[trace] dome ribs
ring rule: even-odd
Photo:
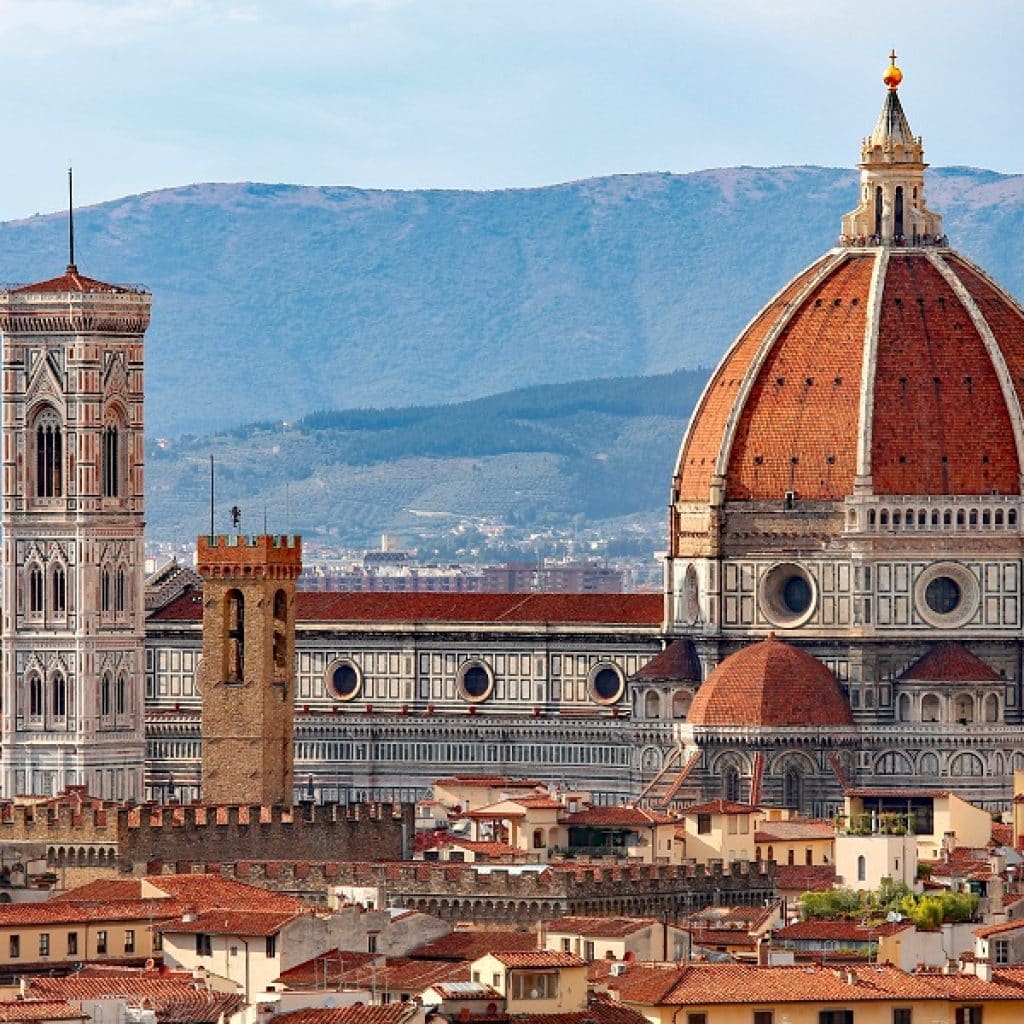
[[[782,500],[788,490],[802,500],[840,500],[852,491],[856,467],[860,385],[868,291],[874,259],[861,256],[843,261],[802,303],[767,354],[743,410],[730,453],[726,495],[729,500]]]
[[[972,495],[992,492],[1013,493],[1018,489],[1018,462],[1013,429],[997,374],[983,340],[954,291],[924,253],[908,252],[890,257],[881,306],[875,384],[871,468],[874,493],[890,495]]]
[[[679,499],[686,501],[708,501],[712,479],[729,418],[746,374],[762,343],[809,282],[822,269],[820,260],[795,278],[757,315],[740,335],[713,375],[695,410],[683,442],[676,478]]]

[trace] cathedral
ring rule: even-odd
[[[795,807],[808,814],[832,815],[848,791],[899,802],[909,789],[952,790],[991,809],[1007,806],[1013,770],[1024,768],[1021,654],[1024,310],[983,271],[949,246],[939,214],[925,204],[925,155],[898,98],[902,75],[892,59],[878,123],[862,144],[860,194],[832,249],[795,277],[750,321],[715,370],[685,432],[671,485],[664,595],[296,593],[286,599],[295,634],[292,722],[273,711],[273,743],[294,743],[294,777],[281,782],[296,800],[419,799],[439,774],[525,776],[591,792],[597,803],[638,800],[660,809],[715,797]],[[146,292],[82,279],[72,265],[62,278],[0,294],[4,368],[3,794],[46,792],[78,781],[104,797],[193,800],[210,784],[201,711],[213,659],[203,656],[203,580],[177,565],[142,581],[142,339],[150,308]]]

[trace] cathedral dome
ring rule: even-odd
[[[782,727],[793,726],[830,727],[853,725],[853,717],[849,705],[836,679],[824,664],[806,652],[780,641],[771,633],[765,640],[747,646],[726,658],[709,675],[695,696],[687,720],[690,725],[709,727],[721,726],[734,727],[753,726]]]
[[[852,496],[1020,495],[1024,460],[1021,406],[1024,401],[1024,310],[976,265],[949,248],[939,216],[924,205],[924,167],[921,139],[913,136],[895,90],[899,82],[890,74],[881,118],[863,146],[861,204],[844,218],[840,244],[789,282],[745,328],[715,371],[697,407],[683,441],[674,479],[675,502],[842,501]]]

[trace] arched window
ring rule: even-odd
[[[723,795],[726,800],[736,802],[740,802],[740,774],[736,766],[728,765],[723,772]]]
[[[227,626],[227,663],[225,667],[225,681],[239,682],[244,680],[244,597],[240,590],[232,589],[226,594],[227,610],[226,620]]]
[[[678,691],[673,695],[672,702],[672,717],[676,719],[684,719],[688,716],[692,700],[692,694],[688,691]]]
[[[954,718],[960,724],[967,724],[974,721],[974,701],[972,696],[968,694],[961,694],[956,697],[954,704]]]
[[[37,497],[45,498],[60,497],[63,493],[63,433],[61,419],[52,408],[47,407],[36,418],[35,432],[36,458],[36,483],[35,492]]]
[[[912,699],[908,693],[904,693],[899,696],[898,711],[898,717],[900,721],[906,722],[911,720],[912,708]]]
[[[999,697],[995,694],[989,694],[985,697],[984,704],[984,721],[988,723],[997,723],[1000,719]]]
[[[994,514],[994,524],[997,526],[1002,526],[1004,517],[1002,509],[997,509]]]
[[[100,577],[100,606],[101,612],[109,613],[112,606],[112,583],[111,572],[108,567],[102,567]]]
[[[107,422],[102,431],[101,474],[102,497],[107,498],[115,498],[119,496],[121,487],[120,478],[120,452],[121,442],[119,425],[115,422]]]
[[[895,190],[894,209],[894,237],[901,238],[904,234],[904,194],[902,186],[897,186]]]
[[[798,768],[792,767],[785,772],[783,783],[783,806],[800,810],[802,806],[802,777]]]
[[[883,201],[883,191],[881,186],[877,186],[875,194],[875,226],[874,235],[878,236],[879,241],[881,239],[882,231]]]
[[[123,567],[119,566],[116,571],[114,590],[114,601],[115,613],[119,615],[124,613],[126,604],[126,574]]]
[[[532,842],[533,849],[539,849],[544,846],[543,831],[542,829],[534,829],[533,834],[533,844]]]
[[[29,697],[29,715],[33,717],[40,717],[43,713],[43,687],[41,677],[36,673],[32,673],[29,677],[28,683]]]
[[[62,718],[66,716],[66,682],[64,677],[59,671],[53,675],[51,682],[51,716],[58,718]]]
[[[645,718],[650,719],[655,719],[660,717],[660,695],[655,691],[651,690],[646,693],[644,700],[645,704],[644,713]]]
[[[858,855],[857,862],[857,881],[866,881],[866,859],[864,855]]]
[[[116,712],[119,716],[125,714],[127,707],[127,683],[124,675],[119,675],[117,679],[116,688]]]
[[[973,753],[964,752],[957,755],[950,764],[950,774],[954,777],[975,777],[984,775],[984,766],[980,757]]]
[[[921,721],[927,723],[937,723],[941,721],[941,705],[938,696],[931,694],[927,694],[922,698],[921,705]]]
[[[52,569],[51,583],[52,599],[52,609],[54,614],[59,615],[65,614],[66,608],[66,574],[63,565],[57,564]]]
[[[44,581],[42,569],[37,563],[32,563],[29,570],[29,613],[37,615],[42,614],[44,607]]]
[[[102,676],[100,690],[100,712],[101,716],[108,716],[111,714],[112,700],[112,682],[109,673],[106,673]]]
[[[921,755],[919,762],[919,775],[926,776],[937,777],[939,774],[939,763],[937,755],[931,752],[927,752]]]
[[[1017,521],[1017,514],[1016,510],[1011,508],[1007,512],[1007,524],[1010,526],[1015,526]]]

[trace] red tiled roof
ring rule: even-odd
[[[66,1020],[91,1020],[91,1017],[79,1007],[62,1000],[33,999],[23,1000],[0,1000],[0,1021],[43,1021]]]
[[[814,919],[795,923],[784,927],[775,932],[776,937],[785,940],[828,940],[869,942],[881,936],[887,936],[914,926],[910,922],[890,923],[874,926],[864,926],[860,922],[846,919]]]
[[[659,812],[633,806],[599,805],[575,812],[567,816],[563,823],[569,826],[618,827],[647,827],[672,823],[675,819]]]
[[[833,865],[780,865],[776,866],[776,888],[781,891],[816,892],[829,891],[835,886],[836,872]]]
[[[542,1014],[516,1013],[515,1018],[516,1024],[584,1024],[588,1021],[592,1021],[596,1024],[647,1024],[647,1018],[638,1012],[620,1004],[598,999],[592,999],[587,1010],[573,1012]]]
[[[638,681],[649,682],[654,681],[699,682],[701,678],[700,663],[693,642],[689,639],[681,639],[673,641],[659,654],[646,663],[632,678]]]
[[[568,623],[657,627],[664,618],[663,597],[655,594],[579,594],[557,593],[505,594],[462,594],[300,591],[296,596],[296,616],[298,621],[505,623]],[[201,592],[194,590],[185,593],[148,617],[156,621],[202,621]]]
[[[747,815],[756,813],[761,809],[757,806],[719,798],[714,800],[685,807],[679,812],[684,816],[692,816],[698,814],[720,814]]]
[[[101,921],[129,921],[148,920],[165,921],[181,913],[182,905],[172,900],[148,899],[144,900],[80,904],[52,900],[40,903],[0,904],[0,927],[69,923],[83,923]]]
[[[882,495],[973,495],[1018,493],[1020,470],[1011,418],[998,371],[969,310],[925,251],[889,251],[877,304],[870,303],[872,275],[881,257],[880,251],[846,251],[829,267],[829,255],[796,277],[745,329],[719,365],[690,422],[674,479],[681,500],[707,502],[718,462],[726,462],[726,498],[732,501],[781,500],[787,490],[801,499],[838,500],[852,494],[857,462],[865,338],[877,337],[873,380],[870,467],[873,492]],[[956,254],[940,254],[940,258],[975,301],[1009,370],[1007,381],[1024,401],[1024,319],[1011,298]],[[964,405],[988,410],[981,419],[962,416]],[[723,450],[731,421],[736,424],[731,449]]]
[[[274,1024],[401,1024],[419,1012],[414,1004],[392,1003],[378,1006],[358,1005],[328,1008],[304,1009],[276,1015],[273,1019]]]
[[[549,922],[547,928],[549,933],[577,935],[602,938],[624,937],[657,924],[657,920],[650,918],[602,917],[576,916],[556,919]]]
[[[709,675],[697,692],[688,715],[688,722],[695,726],[811,726],[828,727],[853,725],[852,711],[834,676],[820,661],[801,649],[780,641],[771,633],[767,639],[747,646],[725,658]]]
[[[12,289],[12,294],[37,293],[43,292],[60,293],[72,292],[93,293],[99,292],[108,293],[124,293],[132,290],[124,287],[105,283],[79,274],[75,265],[69,265],[64,274],[53,278]]]
[[[1013,825],[1008,823],[993,822],[991,832],[992,840],[1001,846],[1013,846]]]
[[[574,954],[559,951],[543,950],[533,950],[491,952],[493,956],[506,967],[511,969],[522,968],[585,967],[587,963],[582,958]]]
[[[978,937],[987,938],[991,936],[1019,930],[1024,930],[1024,919],[1019,918],[993,925],[985,926],[974,930],[972,934]]]
[[[271,912],[224,909],[216,909],[199,914],[192,920],[175,920],[161,926],[160,930],[166,934],[196,934],[257,936],[269,936],[277,933],[287,924],[299,916],[300,911],[280,912]]]
[[[932,976],[909,974],[893,967],[877,965],[855,965],[838,968],[810,965],[775,967],[733,964],[692,964],[684,967],[665,970],[631,967],[621,977],[609,979],[609,987],[617,991],[623,1002],[640,1005],[698,1005],[749,1004],[752,997],[760,1004],[772,1005],[809,1002],[840,1003],[872,1001],[944,999],[944,994],[931,986]],[[850,973],[856,982],[851,984],[846,978]]]
[[[447,982],[468,982],[470,978],[469,962],[465,961],[454,962],[397,957],[388,958],[340,950],[334,950],[291,968],[282,973],[278,981],[293,990],[322,988],[326,986],[359,989],[372,986],[391,992],[394,998],[405,996],[414,997],[436,984]]]
[[[1002,677],[995,670],[962,644],[956,641],[945,641],[935,645],[900,676],[901,681],[952,682],[993,682],[1002,681]]]
[[[34,977],[26,979],[26,994],[35,997],[72,1000],[125,999],[130,1007],[138,1008],[144,1004],[157,1011],[159,1024],[218,1024],[222,1015],[229,1017],[239,1009],[242,1003],[241,996],[207,990],[203,982],[197,982],[190,971],[169,971],[165,973],[151,970],[97,967],[87,967],[68,977]]]
[[[803,819],[791,819],[780,821],[762,821],[755,833],[755,842],[762,843],[828,839],[835,839],[835,827],[831,822]]]
[[[412,955],[419,959],[462,960],[474,960],[488,953],[518,950],[523,951],[537,949],[537,936],[532,932],[503,929],[501,930],[475,930],[455,931],[441,938],[428,943],[415,949]]]

